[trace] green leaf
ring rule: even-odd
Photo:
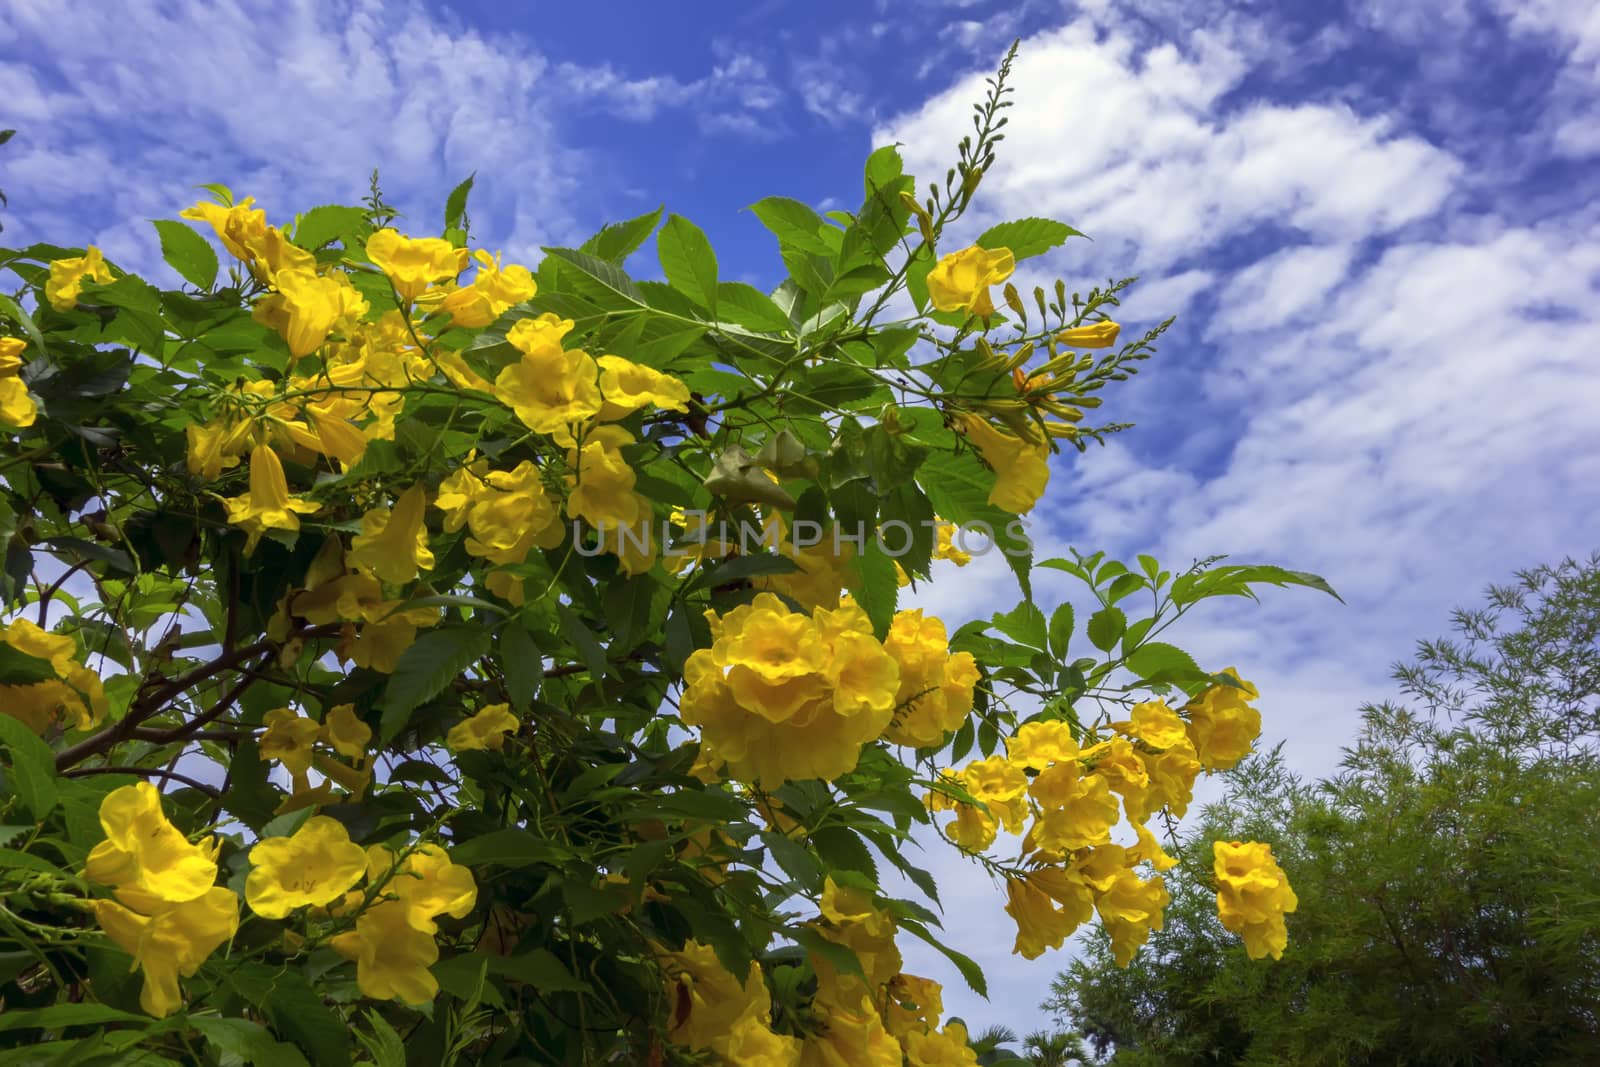
[[[1011,612],[993,615],[992,622],[993,626],[1014,641],[1042,651],[1048,647],[1047,624],[1042,611],[1030,601],[1022,601]]]
[[[36,349],[35,356],[43,356],[46,351],[44,340],[33,319],[13,298],[0,292],[0,310],[19,323],[32,341]]]
[[[680,292],[715,315],[718,296],[718,265],[712,246],[702,231],[686,218],[672,213],[657,236],[658,257],[668,282]]]
[[[894,559],[884,552],[876,537],[869,535],[864,551],[856,555],[855,566],[860,576],[859,603],[872,622],[876,636],[882,641],[887,635],[896,611],[899,585]]]
[[[752,286],[741,282],[720,282],[716,289],[716,306],[719,319],[755,330],[778,333],[792,331],[793,324],[786,313],[764,293]]]
[[[836,249],[834,245],[821,236],[822,231],[832,227],[807,205],[791,198],[773,196],[765,198],[750,206],[762,223],[779,239],[780,243],[814,255],[832,256]]]
[[[447,197],[444,215],[444,229],[447,231],[460,228],[461,223],[465,216],[468,197],[474,185],[475,172],[455,187]]]
[[[56,806],[58,794],[53,750],[20,720],[0,713],[0,741],[10,752],[10,765],[7,775],[11,790],[21,799],[35,819],[42,822]]]
[[[152,1021],[146,1016],[119,1010],[106,1005],[89,1003],[61,1004],[30,1010],[9,1009],[0,1015],[0,1031],[16,1029],[58,1029],[75,1026],[103,1026],[108,1023],[119,1022],[148,1026]]]
[[[215,282],[219,265],[216,253],[208,241],[187,225],[173,220],[151,220],[159,235],[163,258],[181,276],[199,289],[209,290]]]
[[[580,251],[618,265],[622,264],[628,256],[639,248],[654,230],[661,217],[663,208],[658,208],[654,211],[623,222],[606,225],[580,247]]]
[[[775,554],[751,554],[730,558],[702,571],[686,586],[686,591],[701,587],[715,588],[759,576],[789,574],[799,570],[799,565],[791,557]]]
[[[312,208],[298,217],[294,229],[294,243],[303,248],[314,251],[337,239],[360,234],[368,225],[365,215],[360,208],[341,205],[320,205]]]
[[[380,735],[384,743],[392,740],[405,726],[412,710],[436,696],[453,680],[489,651],[490,631],[480,626],[457,626],[437,629],[423,634],[401,656],[384,691]]]
[[[499,662],[512,703],[520,711],[527,711],[535,697],[543,677],[543,654],[528,631],[520,625],[513,624],[502,628],[499,638]]]
[[[1064,243],[1071,236],[1085,236],[1066,224],[1043,218],[1031,217],[995,225],[978,237],[976,244],[986,249],[1008,248],[1017,261],[1041,254]]]
[[[1052,613],[1049,623],[1048,640],[1050,652],[1058,658],[1064,658],[1067,652],[1074,623],[1074,609],[1070,603],[1064,602]]]
[[[548,255],[569,266],[577,273],[589,279],[603,291],[639,306],[648,306],[645,296],[622,269],[614,263],[582,252],[559,248],[543,248]]]
[[[493,863],[510,868],[524,867],[536,863],[552,863],[561,861],[570,855],[570,850],[556,842],[523,829],[509,828],[492,831],[470,839],[449,849],[453,862],[469,866],[476,866]]]
[[[1146,579],[1140,575],[1130,573],[1126,573],[1117,577],[1111,584],[1106,594],[1109,602],[1114,604],[1137,590],[1148,587]]]
[[[274,975],[260,1004],[275,1031],[297,1044],[318,1067],[350,1067],[348,1040],[349,1031],[342,1020],[329,1009],[307,979],[294,971],[284,971]]]
[[[617,576],[607,587],[603,599],[606,614],[613,638],[613,648],[618,652],[627,652],[653,635],[665,619],[661,617],[666,607],[669,591],[647,572],[630,577]]]
[[[0,644],[0,685],[29,685],[54,679],[58,676],[50,661],[26,653],[8,644]]]
[[[1126,666],[1133,673],[1148,682],[1179,682],[1197,680],[1206,676],[1189,654],[1176,646],[1160,642],[1150,642],[1139,647],[1127,657]]]
[[[268,1030],[258,1023],[242,1018],[193,1015],[187,1021],[204,1036],[208,1042],[226,1055],[237,1058],[241,1063],[266,1067],[308,1067],[307,1060],[297,1047],[276,1040]]]
[[[591,989],[588,984],[574,977],[566,965],[548,949],[536,948],[530,952],[510,957],[488,956],[490,972],[534,987],[541,992],[561,992],[586,993]]]
[[[1116,644],[1121,637],[1126,627],[1126,616],[1120,609],[1108,606],[1096,612],[1089,620],[1086,629],[1087,634],[1092,644],[1100,650],[1109,652]]]
[[[811,851],[799,843],[783,834],[772,832],[761,832],[760,838],[773,860],[807,892],[816,892],[821,886],[821,869]]]
[[[987,998],[987,984],[981,968],[972,959],[942,943],[921,923],[908,919],[902,919],[900,925],[939,951],[954,965],[972,990],[982,996]]]
[[[573,643],[581,659],[593,678],[598,679],[604,677],[607,672],[607,656],[605,647],[601,645],[593,631],[567,604],[557,605],[557,612],[563,631]]]
[[[1025,597],[1031,599],[1031,570],[1032,546],[1020,521],[1014,516],[987,502],[996,477],[972,456],[946,453],[934,453],[925,459],[918,471],[917,479],[940,516],[960,526],[975,526],[979,524],[995,537],[997,549],[1002,552],[1016,577]]]
[[[878,878],[877,867],[866,845],[858,834],[843,826],[827,826],[810,834],[811,843],[817,854],[833,870],[855,871],[868,877],[876,885]]]

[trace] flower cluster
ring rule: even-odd
[[[251,847],[244,896],[254,915],[279,921],[304,908],[308,917],[354,925],[354,929],[330,938],[333,948],[357,963],[357,984],[365,996],[386,1000],[397,995],[411,1004],[432,1000],[439,987],[428,968],[437,960],[437,916],[463,917],[476,905],[476,886],[469,869],[452,863],[440,847],[420,844],[400,854],[381,844],[365,849],[351,840],[343,824],[326,816],[311,816],[292,835],[266,838]],[[107,837],[86,858],[85,877],[113,887],[115,899],[96,899],[91,906],[101,927],[145,975],[140,1005],[153,1016],[164,1017],[184,1006],[179,979],[193,976],[210,955],[234,936],[239,924],[239,898],[231,889],[217,885],[217,839],[190,842],[163,814],[159,790],[143,782],[113,790],[102,802],[98,817]],[[369,884],[365,892],[354,889],[364,877]]]
[[[287,707],[270,710],[263,718],[265,729],[258,739],[258,749],[262,758],[280,763],[291,775],[292,792],[276,810],[280,814],[333,802],[335,784],[347,791],[349,801],[359,801],[372,781],[368,752],[373,730],[355,714],[353,705],[343,704],[331,708],[320,723]],[[315,787],[310,784],[309,771],[314,767],[325,779]],[[319,745],[332,749],[331,754]]]
[[[91,730],[105,718],[109,707],[101,679],[97,673],[80,662],[78,645],[71,636],[50,634],[26,619],[18,618],[9,624],[0,625],[0,643],[22,654],[44,662],[52,676],[26,684],[0,685],[0,712],[18,719],[36,733],[43,734],[58,724],[66,729]]]
[[[843,600],[833,610],[817,607],[809,615],[793,611],[775,594],[761,593],[750,603],[722,615],[709,611],[713,646],[693,652],[686,664],[681,710],[684,723],[702,728],[702,746],[726,765],[732,778],[775,786],[785,780],[834,778],[855,768],[862,747],[879,736],[893,717],[900,684],[900,665],[874,636],[869,618],[852,600]]]
[[[1007,876],[1008,911],[1019,926],[1014,951],[1030,959],[1062,945],[1075,929],[1097,913],[1111,939],[1115,959],[1124,966],[1161,922],[1169,898],[1160,873],[1174,864],[1146,824],[1158,811],[1181,818],[1192,799],[1194,783],[1201,771],[1231,768],[1250,751],[1260,727],[1259,713],[1246,703],[1257,691],[1231,669],[1225,673],[1236,685],[1213,685],[1183,708],[1187,719],[1158,699],[1134,705],[1127,720],[1109,723],[1111,735],[1084,746],[1067,722],[1027,722],[1006,742],[1007,753],[972,762],[959,773],[943,772],[941,784],[925,801],[931,810],[956,812],[944,833],[964,849],[979,853],[994,844],[999,828],[1023,836],[1022,853],[1026,866]],[[1295,908],[1293,895],[1265,845],[1247,845],[1228,852],[1228,880],[1224,880],[1224,845],[1218,844],[1217,870],[1224,925],[1245,937],[1252,956],[1281,953],[1285,937],[1282,914]],[[1125,815],[1137,840],[1126,846],[1112,841],[1112,832]]]
[[[727,970],[710,947],[690,939],[677,953],[658,948],[658,961],[671,992],[668,1037],[677,1044],[718,1054],[728,1067],[898,1067],[907,1062],[918,1067],[976,1067],[963,1024],[952,1020],[941,1028],[942,990],[936,981],[903,972],[893,916],[878,906],[872,892],[828,878],[823,885],[818,917],[809,924],[817,935],[852,952],[861,965],[861,974],[840,972],[826,955],[810,955],[817,982],[798,1035],[775,1033],[771,1028],[772,1001],[759,964],[752,963],[742,980]]]
[[[107,836],[86,857],[85,876],[92,881],[113,886],[116,900],[96,899],[92,906],[99,924],[117,945],[133,957],[132,969],[143,971],[144,981],[140,1002],[146,1013],[162,1018],[181,1008],[184,1002],[178,979],[193,976],[207,958],[234,935],[239,923],[239,899],[232,890],[217,885],[216,838],[191,843],[163,814],[160,791],[146,781],[112,790],[99,806],[99,821]]]
[[[1214,871],[1218,886],[1217,900],[1219,915],[1224,927],[1241,936],[1251,960],[1270,955],[1275,959],[1280,958],[1288,942],[1284,914],[1297,910],[1298,902],[1285,874],[1275,860],[1268,843],[1213,842]]]

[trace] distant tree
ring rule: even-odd
[[[1455,638],[1419,644],[1415,661],[1394,670],[1408,706],[1387,703],[1363,708],[1363,729],[1333,778],[1310,786],[1288,773],[1275,752],[1241,764],[1222,800],[1204,810],[1201,825],[1177,850],[1165,927],[1126,971],[1111,966],[1108,942],[1097,933],[1084,958],[1055,980],[1047,1007],[1086,1035],[1098,1054],[1122,1065],[1245,1064],[1575,1064],[1600,1062],[1600,555],[1519,573],[1516,585],[1490,588],[1485,608],[1454,613]],[[1299,897],[1284,958],[1270,966],[1253,965],[1216,918],[1210,841],[1241,836],[1271,842]]]

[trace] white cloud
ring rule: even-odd
[[[117,18],[64,17],[61,3],[17,0],[0,17],[25,62],[6,69],[5,85],[35,88],[16,97],[33,102],[6,159],[12,221],[20,239],[48,239],[72,245],[98,237],[112,256],[153,258],[154,240],[143,218],[169,216],[195,199],[198,182],[223,181],[256,198],[274,220],[318,202],[359,200],[374,165],[382,169],[386,192],[419,228],[437,225],[443,191],[474,170],[479,173],[473,213],[486,232],[497,234],[518,255],[558,237],[573,236],[569,202],[582,156],[558,145],[545,94],[546,62],[516,40],[484,37],[414,3],[237,0],[221,5],[174,5],[136,0],[119,6]]]
[[[609,65],[562,63],[555,71],[555,94],[570,101],[592,103],[628,121],[649,122],[665,111],[682,109],[691,112],[703,134],[729,133],[763,140],[777,135],[783,129],[776,110],[784,99],[784,92],[775,82],[764,59],[721,41],[713,47],[718,60],[709,73],[690,82],[662,74],[631,78]]]
[[[1600,384],[1590,364],[1600,345],[1600,214],[1577,198],[1530,225],[1510,202],[1496,214],[1493,174],[1473,174],[1474,214],[1452,210],[1469,177],[1459,159],[1369,107],[1238,98],[1237,90],[1273,59],[1248,45],[1270,31],[1222,19],[1170,42],[1133,37],[1107,10],[1024,42],[1001,160],[980,189],[977,228],[1002,217],[1042,214],[1062,218],[1095,237],[1046,257],[1044,267],[1144,278],[1124,312],[1130,322],[1159,319],[1165,304],[1200,312],[1199,325],[1178,336],[1194,347],[1150,367],[1161,401],[1124,440],[1055,463],[1053,497],[1071,504],[1033,532],[1041,556],[1102,547],[1123,558],[1149,550],[1174,569],[1213,553],[1321,572],[1348,603],[1307,591],[1264,589],[1261,605],[1241,600],[1203,606],[1173,637],[1210,667],[1236,666],[1260,686],[1266,745],[1283,739],[1290,765],[1309,775],[1331,772],[1356,729],[1360,703],[1393,695],[1390,665],[1448,627],[1448,612],[1517,568],[1594,550],[1600,507],[1591,489],[1600,466]],[[1061,956],[1029,965],[1007,955],[1014,928],[984,877],[946,859],[932,860],[942,887],[959,900],[957,944],[982,948],[995,994],[986,1006],[965,993],[948,967],[947,1007],[974,1020],[1028,1028]],[[912,173],[941,174],[984,86],[972,76],[885,125],[876,140],[899,140]],[[989,564],[973,574],[942,575],[927,596],[965,618],[1009,607],[1015,596]],[[1569,34],[1569,58],[1584,54],[1588,23],[1546,4],[1542,32]],[[1118,419],[1121,395],[1110,394],[1103,416]]]

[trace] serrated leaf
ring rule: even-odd
[[[972,959],[942,943],[922,924],[913,920],[906,919],[901,921],[901,927],[908,930],[944,955],[957,969],[972,990],[981,996],[987,997],[987,984],[981,968]]]
[[[511,624],[500,631],[499,652],[500,665],[512,703],[520,711],[528,710],[543,679],[543,654],[534,641],[532,635],[521,625]]]
[[[1126,615],[1117,607],[1105,607],[1095,613],[1088,622],[1086,632],[1092,644],[1100,650],[1109,652],[1119,641],[1126,627]]]
[[[438,694],[455,678],[463,673],[489,650],[491,632],[481,627],[458,626],[438,629],[424,633],[402,654],[384,692],[380,736],[384,742],[392,740],[404,727],[412,711]]]
[[[810,836],[810,841],[817,854],[833,869],[857,872],[869,878],[875,887],[878,880],[877,866],[866,845],[858,834],[844,826],[828,826],[813,832]]]
[[[1204,673],[1189,654],[1176,646],[1160,642],[1150,642],[1139,647],[1127,657],[1126,666],[1134,674],[1147,681],[1171,681],[1178,682],[1206,677]]]
[[[804,846],[783,834],[774,832],[761,832],[760,839],[767,849],[768,853],[778,866],[808,892],[816,892],[821,886],[821,869],[812,853]]]
[[[884,552],[877,539],[869,535],[864,551],[859,552],[855,561],[857,571],[861,578],[857,599],[861,606],[873,623],[875,634],[882,641],[887,635],[896,611],[899,586],[894,559]]]
[[[648,306],[645,296],[620,267],[609,261],[578,251],[560,248],[543,248],[544,252],[585,277],[605,291],[630,303],[642,306]]]
[[[468,198],[475,181],[475,172],[456,186],[447,197],[444,215],[444,230],[458,229],[465,216]]]
[[[713,248],[702,230],[684,217],[672,213],[657,235],[657,251],[664,275],[674,288],[715,315],[718,296],[718,265]]]
[[[58,795],[54,757],[52,749],[20,720],[6,714],[0,714],[0,741],[9,751],[10,764],[7,775],[11,788],[36,819],[42,822],[56,806]]]
[[[1026,599],[1031,599],[1032,546],[1020,519],[988,503],[988,496],[996,478],[974,456],[943,453],[935,453],[925,458],[918,471],[917,479],[940,516],[953,523],[995,536],[997,550],[1002,552],[1016,577]]]
[[[319,205],[300,215],[295,225],[293,238],[296,245],[312,251],[319,249],[337,239],[350,235],[360,234],[368,225],[366,218],[361,209],[342,205]]]
[[[1084,235],[1066,224],[1044,218],[1030,217],[999,224],[984,232],[977,240],[977,245],[986,249],[1008,248],[1017,261],[1041,254],[1064,243],[1071,237]]]
[[[1030,601],[1022,601],[1011,612],[995,614],[992,618],[992,625],[1013,641],[1041,650],[1048,647],[1046,620],[1041,610]]]
[[[215,282],[219,267],[218,256],[208,241],[188,225],[172,220],[151,220],[159,235],[163,259],[181,276],[199,289],[209,290]]]
[[[653,211],[622,222],[606,225],[580,247],[580,251],[619,265],[646,241],[660,220],[663,209],[659,207]]]
[[[1074,624],[1074,609],[1070,603],[1064,602],[1053,611],[1049,622],[1048,633],[1049,651],[1058,658],[1064,658],[1069,647],[1071,634]]]
[[[778,333],[792,331],[793,325],[787,314],[769,297],[754,287],[741,282],[720,282],[716,291],[718,319],[755,330]]]
[[[292,971],[285,971],[274,976],[260,1005],[277,1033],[290,1039],[306,1053],[308,1059],[319,1067],[348,1067],[350,1060],[347,1029],[342,1020],[324,1004],[321,997],[304,977]]]
[[[834,246],[819,234],[830,225],[807,205],[790,198],[774,196],[765,198],[749,207],[782,244],[813,255],[832,256],[835,250]]]

